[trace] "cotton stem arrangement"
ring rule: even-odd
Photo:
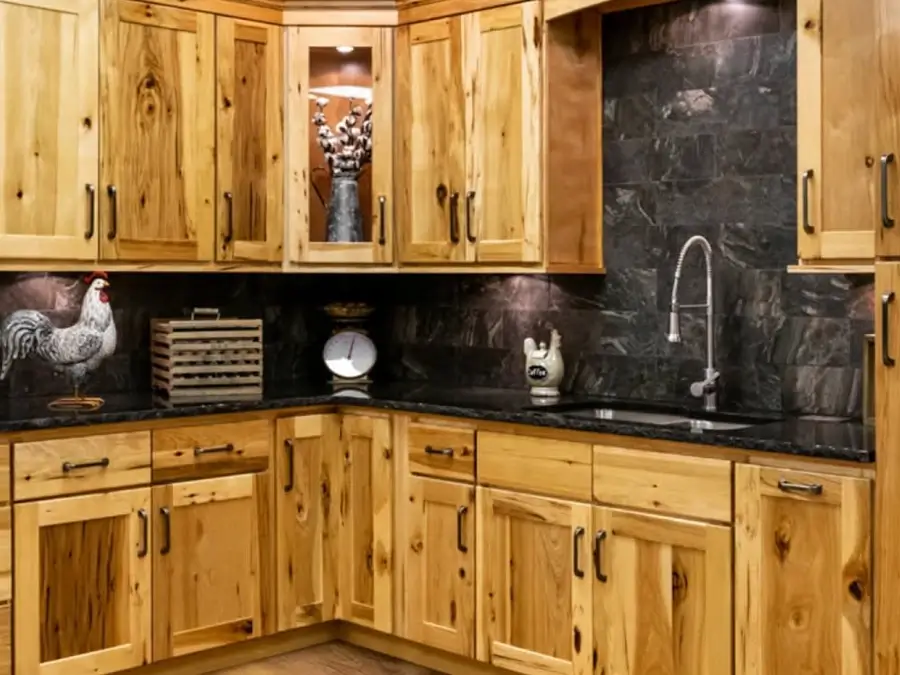
[[[372,145],[372,103],[368,101],[364,112],[362,106],[351,104],[350,112],[337,123],[334,132],[328,125],[324,111],[328,103],[328,98],[317,98],[316,103],[316,111],[312,120],[318,130],[317,135],[318,144],[322,149],[328,166],[332,176],[356,177],[364,165],[371,161]]]

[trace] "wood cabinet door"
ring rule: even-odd
[[[4,102],[0,109],[0,186],[0,258],[94,260],[98,252],[96,218],[99,159],[98,106],[99,0],[3,0],[0,4],[0,99]]]
[[[101,68],[103,143],[101,174],[104,182],[101,215],[101,254],[104,259],[147,261],[207,261],[213,258],[215,210],[215,17],[210,14],[128,0],[104,0],[102,21]]]
[[[591,505],[478,487],[476,504],[477,612],[479,619],[477,649],[478,659],[520,673],[545,673],[587,675],[592,672],[592,621],[590,552]]]
[[[10,506],[1,506],[0,511],[0,675],[10,675],[12,671],[12,593],[13,589],[12,580],[12,512]]]
[[[96,675],[115,672],[149,663],[151,630],[151,567],[150,488],[143,488],[19,504],[14,507],[15,529],[14,570],[15,672],[19,675]]]
[[[266,622],[271,609],[270,585],[274,589],[271,567],[271,535],[267,474],[243,474],[234,476],[169,484],[153,488],[154,530],[156,544],[153,556],[154,583],[153,640],[153,659],[159,660],[238,642],[267,633]]]
[[[403,515],[408,541],[404,547],[406,577],[405,610],[406,624],[404,638],[471,658],[475,657],[475,499],[474,486],[412,476],[409,480],[409,493],[403,505]]]
[[[796,675],[801,672],[822,675],[869,675],[872,671],[872,494],[869,480],[744,465],[735,468],[736,495],[735,548],[735,615],[736,675]]]
[[[463,82],[462,19],[454,17],[401,26],[397,30],[396,67],[397,135],[397,214],[401,261],[409,263],[465,262],[469,254],[463,223],[465,199],[465,104]]]
[[[340,444],[340,418],[336,415],[310,415],[278,420],[278,445],[276,457],[276,554],[277,630],[286,630],[332,620],[336,614],[337,591],[335,580],[338,569],[339,504],[332,499],[336,471],[342,454]]]
[[[732,536],[730,527],[609,508],[594,508],[593,628],[598,659],[595,672],[640,675],[662,674],[671,675],[732,675]]]
[[[853,56],[855,63],[871,63],[871,68],[851,68],[845,62],[841,65],[849,80],[853,79],[853,89],[847,88],[845,96],[860,97],[874,84],[876,96],[874,105],[859,104],[851,107],[847,99],[842,99],[843,105],[852,111],[853,118],[859,124],[872,124],[877,131],[877,165],[882,175],[879,185],[879,216],[876,220],[875,255],[887,257],[900,257],[900,180],[900,130],[896,124],[900,113],[900,85],[895,74],[900,63],[900,48],[895,37],[900,24],[900,8],[894,0],[877,0],[861,4],[844,0],[846,17],[852,17],[857,22],[853,27],[857,49]],[[831,12],[830,2],[823,2],[826,8]],[[900,662],[894,666],[900,672]],[[873,49],[877,58],[871,59]]]
[[[393,629],[393,551],[392,448],[390,419],[346,414],[342,419],[341,438],[341,470],[337,472],[337,493],[339,497],[339,569],[338,582],[340,601],[339,618],[390,633]]]
[[[283,44],[281,27],[218,16],[216,20],[217,49],[216,62],[218,71],[216,99],[217,159],[217,198],[216,259],[221,261],[242,260],[265,262],[281,262],[283,250],[283,117],[282,113],[283,83]]]
[[[463,212],[465,236],[474,245],[477,261],[507,264],[541,262],[541,208],[541,13],[539,0],[531,1],[472,13],[464,16],[464,38],[466,97],[466,128],[472,132],[467,139],[467,190]]]

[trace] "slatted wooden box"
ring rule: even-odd
[[[263,333],[261,319],[242,319],[220,318],[218,310],[194,310],[189,319],[152,319],[151,325],[152,386],[172,402],[251,399],[261,397],[263,385]]]

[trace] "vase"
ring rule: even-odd
[[[363,226],[359,198],[358,180],[356,176],[333,176],[331,183],[331,196],[328,207],[326,219],[327,233],[327,242],[361,242],[363,238]]]

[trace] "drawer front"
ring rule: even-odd
[[[660,513],[693,517],[724,522],[732,522],[732,478],[731,463],[724,460],[681,456],[664,453],[637,451],[598,445],[593,448],[593,494],[597,501],[613,505],[639,508]]]
[[[61,496],[76,493],[146,484],[150,483],[150,432],[130,432],[31,442],[15,444],[13,448],[14,474],[14,500]]]
[[[456,428],[432,424],[410,423],[408,427],[407,440],[409,467],[411,473],[448,479],[473,482],[475,475],[475,433],[473,429]]]
[[[591,448],[589,444],[534,437],[488,432],[478,432],[478,479],[480,484],[586,501],[591,499]]]
[[[153,477],[154,482],[192,478],[200,478],[266,470],[273,441],[273,425],[267,419],[244,422],[154,430],[152,459]]]

